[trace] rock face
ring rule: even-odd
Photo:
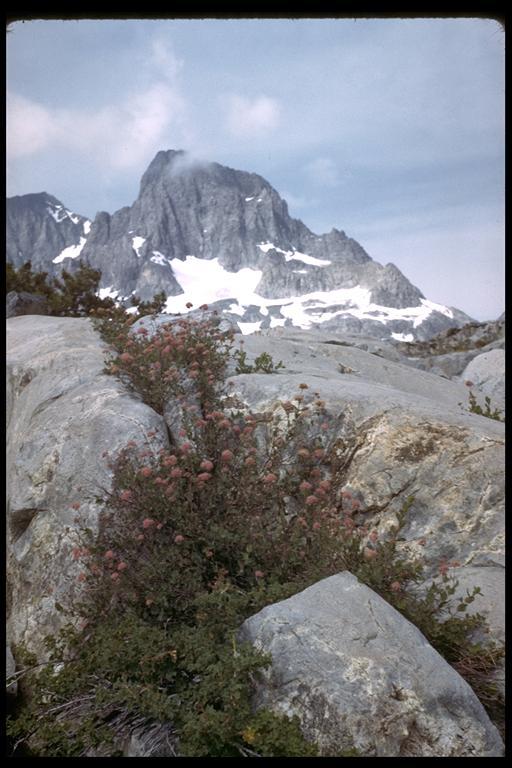
[[[148,430],[155,429],[164,443],[166,431],[161,418],[151,409],[129,393],[113,378],[103,374],[104,346],[87,319],[26,316],[7,320],[7,530],[8,540],[7,635],[13,646],[22,641],[34,652],[41,654],[43,635],[58,631],[63,616],[55,610],[56,601],[66,604],[78,588],[79,564],[72,559],[72,549],[77,545],[74,503],[80,505],[79,512],[90,527],[95,528],[100,509],[95,499],[110,482],[110,474],[102,453],[107,450],[117,452],[130,438],[141,442]]]
[[[458,328],[450,328],[445,330],[425,341],[417,341],[410,343],[395,343],[395,347],[402,357],[404,363],[451,378],[461,375],[471,360],[477,356],[495,349],[504,349],[505,343],[505,319],[504,314],[495,321],[482,323],[467,323]]]
[[[31,258],[35,267],[54,273],[64,267],[73,272],[80,258],[102,272],[101,289],[127,303],[134,293],[147,300],[160,290],[168,296],[168,312],[183,311],[189,299],[193,304],[227,302],[219,310],[242,324],[251,324],[247,331],[292,324],[306,329],[320,324],[329,330],[362,333],[383,338],[411,333],[413,338],[424,339],[439,331],[471,320],[461,311],[428,302],[392,263],[383,266],[373,261],[359,244],[337,228],[319,236],[310,231],[301,221],[290,217],[286,203],[265,179],[258,175],[228,168],[219,164],[193,161],[183,151],[159,151],[143,176],[137,201],[113,214],[99,212],[92,223],[66,210],[61,203],[44,193],[8,200],[8,259],[17,266]]]
[[[28,261],[32,261],[32,268],[36,271],[45,271],[52,275],[60,272],[60,264],[64,258],[77,256],[77,250],[83,247],[90,223],[87,219],[68,210],[59,200],[45,192],[7,198],[6,216],[7,234],[6,243],[7,247],[6,256],[8,261],[18,268]]]
[[[422,634],[387,603],[347,571],[321,581],[289,599],[266,607],[243,624],[239,638],[272,655],[272,667],[264,672],[256,694],[257,704],[288,715],[298,715],[305,737],[318,743],[322,755],[335,755],[354,746],[362,756],[414,757],[499,756],[504,752],[501,738],[470,687],[428,643]]]

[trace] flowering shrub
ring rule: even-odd
[[[80,563],[81,602],[69,608],[82,619],[69,625],[58,638],[48,638],[52,664],[33,674],[34,697],[21,716],[10,724],[12,738],[30,739],[39,756],[83,755],[99,744],[112,756],[119,748],[119,729],[131,722],[172,723],[182,756],[314,756],[317,748],[304,740],[296,721],[251,707],[253,677],[271,661],[250,646],[238,644],[237,633],[242,621],[266,605],[293,595],[316,581],[348,569],[416,624],[431,642],[495,706],[497,698],[488,681],[500,651],[471,641],[471,633],[485,624],[481,615],[462,616],[479,589],[451,607],[457,585],[443,562],[439,577],[423,595],[415,588],[424,579],[422,562],[408,560],[396,547],[412,498],[407,499],[396,524],[385,536],[370,527],[361,494],[346,485],[347,470],[359,438],[346,424],[343,413],[335,419],[307,384],[300,384],[299,393],[267,414],[253,414],[222,398],[221,384],[232,339],[208,321],[183,320],[160,328],[154,335],[121,333],[108,369],[130,383],[161,414],[168,399],[195,394],[194,404],[187,406],[181,443],[167,449],[133,442],[108,460],[113,473],[112,489],[105,495],[99,535],[93,537],[85,525],[70,555]]]
[[[112,340],[112,345],[118,354],[109,358],[106,371],[118,375],[125,383],[140,394],[145,402],[159,413],[163,413],[165,405],[173,398],[182,398],[192,393],[197,395],[202,409],[206,409],[216,403],[216,389],[223,380],[233,338],[233,331],[220,331],[215,317],[211,316],[199,321],[183,318],[164,324],[149,334],[143,320],[135,333],[130,333],[131,324],[123,323]]]

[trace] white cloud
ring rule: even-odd
[[[274,131],[280,123],[281,107],[276,100],[263,95],[252,99],[236,95],[231,95],[228,100],[227,126],[230,133],[234,136],[241,138],[251,138],[259,136],[263,132]]]
[[[183,65],[161,39],[152,42],[149,64],[158,77],[152,76],[153,84],[124,96],[119,102],[99,109],[85,108],[51,108],[14,93],[8,95],[7,148],[9,159],[32,155],[47,149],[69,149],[82,153],[97,164],[116,169],[137,168],[165,145],[182,144],[182,137],[187,134],[188,105],[182,93],[177,76]]]

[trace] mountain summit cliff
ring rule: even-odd
[[[62,203],[45,193],[7,199],[8,239],[7,257],[16,267],[31,259],[34,267],[55,274],[63,267],[72,271],[79,258],[102,272],[102,292],[127,302],[133,293],[147,300],[160,290],[168,295],[167,312],[183,312],[187,302],[211,304],[238,321],[243,333],[280,325],[294,325],[306,328],[320,324],[327,330],[357,332],[402,340],[425,339],[450,326],[459,326],[471,319],[462,312],[429,302],[393,264],[381,265],[371,259],[359,244],[337,228],[324,235],[313,234],[300,220],[290,217],[287,204],[266,180],[257,174],[236,170],[215,163],[195,160],[183,151],[168,150],[158,152],[141,179],[139,195],[133,204],[112,214],[100,211],[92,222],[67,210]]]

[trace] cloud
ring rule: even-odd
[[[281,118],[281,107],[275,99],[262,95],[253,99],[232,94],[228,99],[227,126],[230,133],[234,136],[240,138],[250,138],[257,137],[263,132],[273,131],[279,126]]]
[[[83,154],[98,164],[115,169],[129,169],[136,168],[171,140],[174,145],[181,144],[184,136],[188,135],[188,105],[181,92],[177,77],[183,65],[161,39],[153,40],[149,62],[150,68],[161,77],[152,77],[153,84],[127,95],[120,102],[99,109],[79,108],[51,108],[14,93],[8,94],[7,147],[9,160],[35,154],[48,149],[69,149]]]
[[[305,167],[306,173],[310,181],[319,186],[329,187],[333,187],[337,186],[341,183],[342,179],[335,163],[330,158],[324,157],[319,157],[308,163]]]

